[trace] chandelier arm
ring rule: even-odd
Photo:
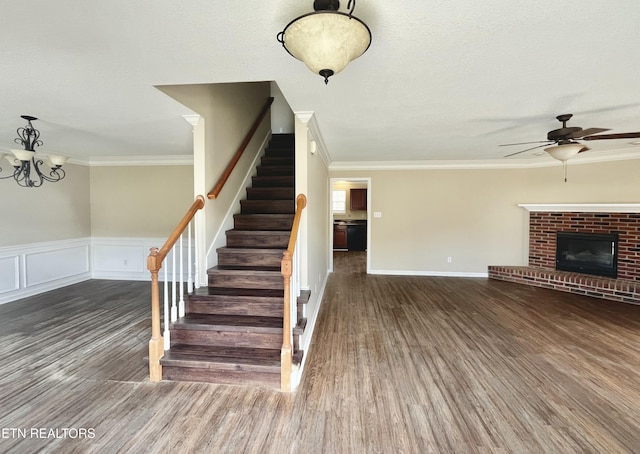
[[[356,1],[354,0],[349,0],[348,2],[347,9],[349,9],[349,15],[348,13],[349,18],[351,18],[354,10]]]

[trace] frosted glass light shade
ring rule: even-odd
[[[567,144],[563,144],[546,148],[544,150],[552,157],[563,162],[577,155],[584,148],[584,145],[577,143],[571,143]]]
[[[361,56],[368,48],[371,42],[371,33],[366,24],[357,18],[337,11],[318,11],[297,18],[284,28],[282,43],[286,50],[294,57],[304,62],[311,71],[326,77],[321,72],[331,71],[330,75],[336,74],[343,70],[349,62]]]
[[[22,164],[21,163],[14,155],[10,154],[3,154],[3,157],[13,166],[19,166]]]
[[[49,159],[53,165],[60,166],[62,166],[68,159],[68,157],[60,155],[49,155]]]
[[[35,151],[26,150],[22,149],[11,149],[10,151],[13,153],[16,158],[22,161],[28,161],[32,159],[35,155]]]

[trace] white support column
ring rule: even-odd
[[[193,266],[192,259],[192,244],[191,237],[192,233],[191,233],[193,225],[193,220],[187,225],[188,237],[187,254],[188,258],[187,259],[188,263],[187,270],[188,277],[187,278],[187,289],[188,293],[193,293],[194,288],[193,287],[193,279],[192,270]]]

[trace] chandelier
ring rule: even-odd
[[[65,171],[61,168],[68,158],[64,156],[50,154],[46,165],[51,168],[44,171],[45,161],[36,155],[35,148],[44,144],[40,139],[40,132],[30,123],[38,118],[31,116],[23,115],[20,117],[27,121],[27,125],[17,129],[18,137],[14,139],[14,142],[22,146],[24,149],[11,149],[12,154],[0,153],[0,160],[4,157],[14,168],[13,173],[5,176],[0,176],[0,179],[4,179],[13,178],[19,186],[26,187],[40,187],[44,181],[51,182],[56,182],[61,180],[66,176]],[[2,172],[2,167],[0,167],[0,172]]]
[[[305,63],[310,70],[324,78],[325,84],[329,83],[328,78],[342,71],[348,63],[362,55],[369,47],[371,43],[371,32],[365,23],[352,14],[355,7],[355,0],[349,0],[347,7],[349,14],[338,11],[340,5],[339,0],[315,0],[313,4],[314,12],[303,15],[293,20],[277,35],[277,39],[289,54]]]

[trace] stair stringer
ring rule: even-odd
[[[304,314],[307,319],[307,323],[304,334],[300,337],[300,349],[304,351],[301,363],[298,365],[293,365],[291,376],[291,385],[292,391],[296,389],[301,380],[311,344],[311,341],[317,319],[328,279],[330,273],[327,271],[321,284],[317,295],[311,294],[311,298],[317,300],[317,304],[315,305],[315,309],[312,314]],[[304,288],[300,290],[310,290]]]
[[[234,222],[233,215],[240,213],[240,202],[245,196],[246,188],[251,186],[251,181],[252,177],[257,175],[257,169],[260,158],[264,156],[273,132],[269,131],[263,140],[259,148],[260,151],[256,154],[243,180],[239,186],[235,195],[231,203],[219,228],[216,232],[206,252],[206,258],[207,269],[218,265],[218,257],[216,251],[219,248],[225,246],[226,242],[225,232],[233,228]]]

